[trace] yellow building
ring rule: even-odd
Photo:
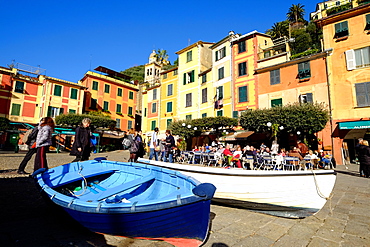
[[[159,116],[160,122],[159,126],[161,130],[169,129],[172,122],[178,120],[177,98],[178,98],[177,90],[178,84],[178,68],[176,67],[171,69],[161,72],[161,88],[160,93],[161,93],[160,97],[161,99]]]
[[[210,48],[214,43],[199,41],[177,52],[178,58],[178,93],[177,106],[178,118],[179,120],[190,119],[202,118],[202,105],[201,88],[202,80],[200,76],[207,72],[212,67],[212,51]]]
[[[356,139],[366,137],[366,133],[370,130],[370,120],[369,116],[370,102],[370,33],[370,3],[359,5],[341,12],[324,16],[320,19],[316,20],[317,25],[323,29],[324,50],[328,53],[327,62],[329,91],[330,93],[330,100],[332,135],[332,147],[336,160],[340,164],[354,160],[355,156],[354,146],[356,145]]]

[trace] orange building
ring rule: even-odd
[[[109,115],[113,119],[117,121],[116,127],[122,130],[127,130],[135,127],[136,103],[137,98],[138,86],[132,82],[130,77],[110,69],[100,66],[95,69],[96,72],[88,71],[80,81],[82,85],[86,87],[83,113],[84,112],[97,111],[101,111]]]
[[[330,54],[327,58],[328,71],[328,79],[330,94],[332,118],[331,123],[333,127],[332,135],[333,139],[332,149],[337,163],[350,162],[355,159],[355,147],[358,138],[362,138],[370,140],[369,132],[370,128],[370,115],[369,115],[370,103],[370,3],[362,1],[360,2],[353,2],[346,11],[338,12],[328,13],[321,18],[316,20],[317,25],[323,29],[323,33],[324,49]]]

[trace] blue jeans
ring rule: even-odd
[[[156,152],[154,148],[150,148],[149,160],[152,160],[154,154],[154,156],[156,161],[158,161],[158,155],[157,150]]]
[[[164,157],[164,162],[168,162],[169,161],[171,163],[173,163],[173,156],[172,152],[166,151]],[[168,152],[170,153],[167,153]]]

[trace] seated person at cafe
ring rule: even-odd
[[[240,146],[238,145],[237,149],[235,149],[237,150],[233,152],[233,156],[232,157],[231,162],[235,162],[238,168],[242,168],[240,160],[242,156],[243,153]]]
[[[312,150],[309,150],[307,155],[304,158],[306,162],[306,166],[307,164],[313,167],[316,165],[317,167],[319,159],[316,154],[314,154]]]

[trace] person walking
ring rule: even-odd
[[[91,119],[87,118],[84,118],[81,123],[80,126],[77,127],[75,131],[75,137],[70,154],[70,155],[74,155],[77,157],[71,162],[77,162],[87,160],[89,159],[91,151],[91,143],[90,138],[92,134],[90,127]]]
[[[131,145],[129,149],[130,155],[129,162],[136,162],[138,158],[138,154],[140,145],[141,145],[142,141],[141,137],[138,134],[138,132],[132,129],[129,132],[128,139],[130,140],[131,144]]]
[[[35,141],[36,143],[36,140],[38,132],[38,126],[34,127],[30,134],[29,134],[26,142],[24,143],[28,145],[28,151],[23,159],[20,164],[17,171],[18,174],[30,174],[26,172],[25,171],[25,166],[26,168],[28,162],[37,151]],[[43,120],[43,117],[40,122],[40,124]]]
[[[171,132],[170,130],[166,130],[165,135],[166,133],[165,145],[165,149],[164,162],[167,162],[168,159],[170,163],[173,163],[173,154],[172,150],[175,146],[175,140],[173,136],[172,137]]]
[[[149,160],[153,160],[152,159],[154,155],[155,160],[158,161],[158,144],[158,136],[159,128],[155,127],[157,128],[154,128],[154,131],[151,138],[149,142],[149,147],[150,151],[149,156]]]
[[[52,143],[52,133],[54,130],[55,125],[54,120],[50,117],[45,117],[43,119],[38,127],[38,133],[36,139],[36,149],[37,147],[36,155],[34,163],[34,171],[36,171],[41,168],[45,168],[48,169],[47,161],[46,157],[46,153],[49,149]]]
[[[367,140],[363,140],[362,143],[363,144],[358,147],[358,157],[360,164],[361,167],[362,165],[363,176],[367,178],[369,178],[370,176],[370,148]]]

